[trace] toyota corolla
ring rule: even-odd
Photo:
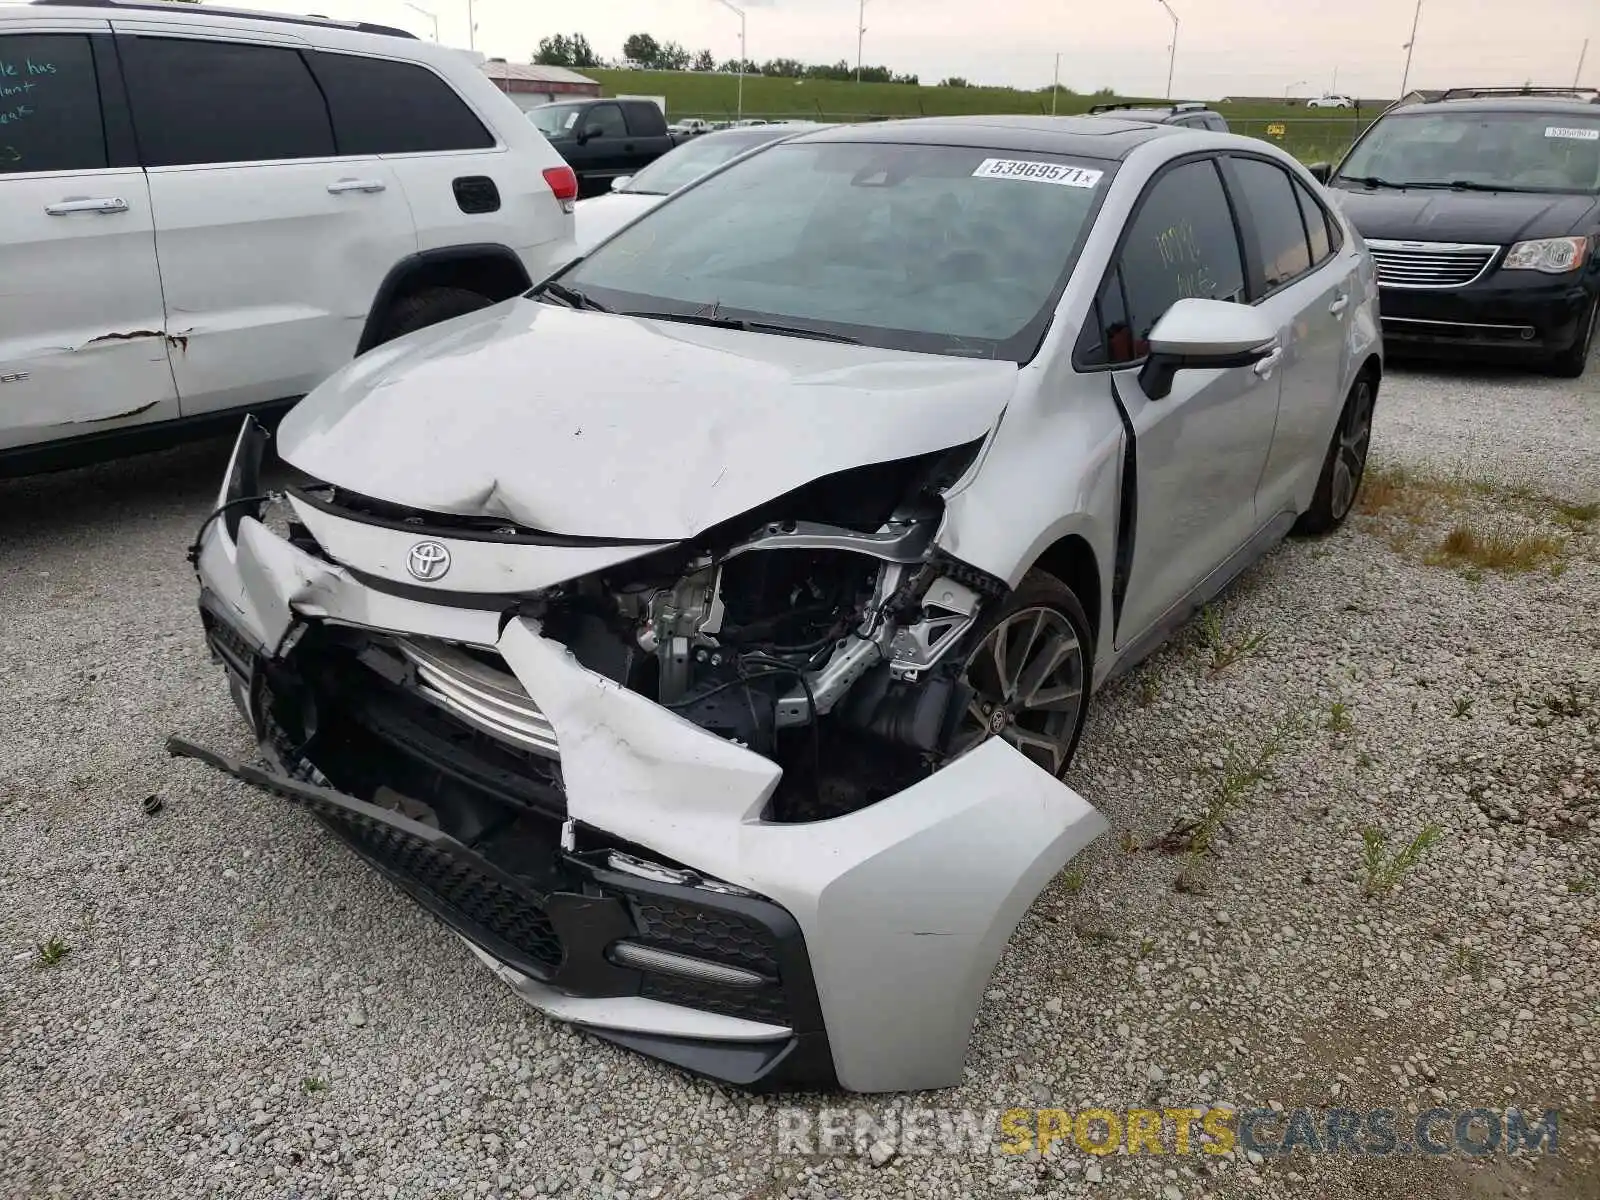
[[[983,117],[819,129],[709,174],[523,297],[378,348],[316,390],[283,421],[275,448],[301,481],[281,495],[262,492],[263,429],[243,428],[215,512],[194,547],[205,633],[264,755],[241,763],[177,738],[168,744],[306,809],[449,926],[531,1005],[616,1043],[739,1085],[891,1091],[957,1083],[985,982],[1029,903],[1107,822],[1063,781],[1095,689],[1134,663],[1286,533],[1330,531],[1348,514],[1361,480],[1382,365],[1371,257],[1302,166],[1264,143],[1230,135],[1120,120]]]

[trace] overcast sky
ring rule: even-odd
[[[867,0],[865,60],[918,74],[926,84],[953,74],[981,83],[1048,86],[1059,50],[1063,83],[1086,92],[1106,85],[1126,94],[1163,94],[1173,24],[1157,0]],[[1179,22],[1174,93],[1212,100],[1231,93],[1259,95],[1311,94],[1336,90],[1380,98],[1398,92],[1414,10],[1410,0],[1172,0]],[[1600,0],[1423,0],[1410,86],[1572,83],[1585,37],[1591,39],[1583,82],[1600,86]],[[738,56],[739,19],[715,0],[474,0],[478,49],[494,56],[527,62],[542,35],[582,31],[602,57],[618,56],[625,36],[635,31],[713,51],[719,60]],[[855,62],[858,0],[746,0],[748,57]],[[431,20],[397,0],[233,0],[240,5],[388,22],[431,37]],[[415,0],[438,15],[441,40],[462,46],[468,42],[468,0]]]

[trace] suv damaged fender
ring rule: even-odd
[[[266,431],[246,422],[215,515],[194,547],[208,639],[271,765],[249,768],[174,739],[169,746],[303,806],[460,935],[527,1003],[615,1042],[741,1086],[895,1091],[957,1084],[981,994],[1009,937],[1039,890],[1107,826],[1096,810],[1007,741],[993,736],[950,750],[949,720],[964,710],[954,648],[1006,586],[946,555],[936,543],[942,500],[973,469],[984,437],[900,463],[836,472],[846,486],[799,496],[824,508],[877,489],[894,514],[877,534],[799,518],[782,496],[682,542],[540,536],[502,519],[418,515],[331,488],[296,489],[263,503],[258,472]],[[487,580],[502,563],[498,597],[403,585],[404,548],[438,545],[464,580]],[[686,511],[662,497],[669,519]]]

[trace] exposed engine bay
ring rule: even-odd
[[[939,764],[969,699],[956,649],[976,623],[985,597],[1005,589],[934,553],[931,545],[943,507],[939,495],[972,462],[977,445],[945,453],[864,468],[821,479],[687,545],[553,588],[524,610],[589,668],[624,684],[710,731],[777,761],[786,769],[771,817],[781,820],[817,819],[854,810],[903,789]]]
[[[972,464],[981,442],[947,451],[858,468],[819,479],[693,539],[548,589],[519,603],[517,614],[536,619],[546,636],[565,645],[584,666],[648,697],[703,728],[777,762],[785,770],[768,819],[800,822],[841,815],[903,790],[941,764],[972,695],[963,680],[964,646],[986,602],[1004,593],[1006,585],[941,554],[932,544],[943,509],[941,494]],[[375,511],[376,502],[330,489],[337,507],[394,518],[402,513]]]

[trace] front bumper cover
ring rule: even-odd
[[[1067,861],[1104,832],[1107,823],[1088,803],[1001,740],[990,740],[904,791],[849,815],[806,824],[774,823],[762,816],[781,771],[773,762],[716,736],[582,666],[530,620],[460,604],[430,603],[369,588],[351,570],[301,550],[250,516],[211,525],[198,548],[202,614],[214,652],[229,669],[235,697],[284,771],[266,772],[206,756],[212,764],[308,807],[468,940],[529,1003],[553,1016],[686,1068],[749,1086],[828,1086],[866,1092],[925,1089],[959,1083],[976,1010],[999,955],[1030,903]],[[758,911],[766,923],[783,1003],[764,1021],[717,1011],[699,994],[670,993],[661,1000],[616,974],[608,945],[639,935],[640,895],[651,881],[597,871],[593,860],[564,847],[541,851],[526,876],[559,881],[559,889],[529,886],[521,869],[508,873],[528,891],[515,908],[543,901],[550,922],[583,920],[556,934],[563,956],[556,965],[523,955],[439,901],[440,884],[419,880],[421,851],[378,855],[363,849],[360,829],[420,845],[478,876],[472,845],[409,827],[398,796],[373,797],[377,804],[293,778],[262,709],[256,676],[291,659],[306,629],[352,628],[478,647],[498,654],[546,718],[559,744],[559,775],[568,828],[685,867],[749,895],[689,888],[691,939],[704,948],[706,914]],[[239,493],[262,433],[247,422],[223,494]],[[713,941],[704,955],[734,965],[741,961]],[[587,974],[564,967],[573,954],[588,961]]]
[[[1458,289],[1381,287],[1380,311],[1385,341],[1397,347],[1438,353],[1453,348],[1509,357],[1546,357],[1568,349],[1584,335],[1591,305],[1600,286],[1595,280],[1554,280],[1533,272],[1504,272],[1496,270],[1480,281]]]

